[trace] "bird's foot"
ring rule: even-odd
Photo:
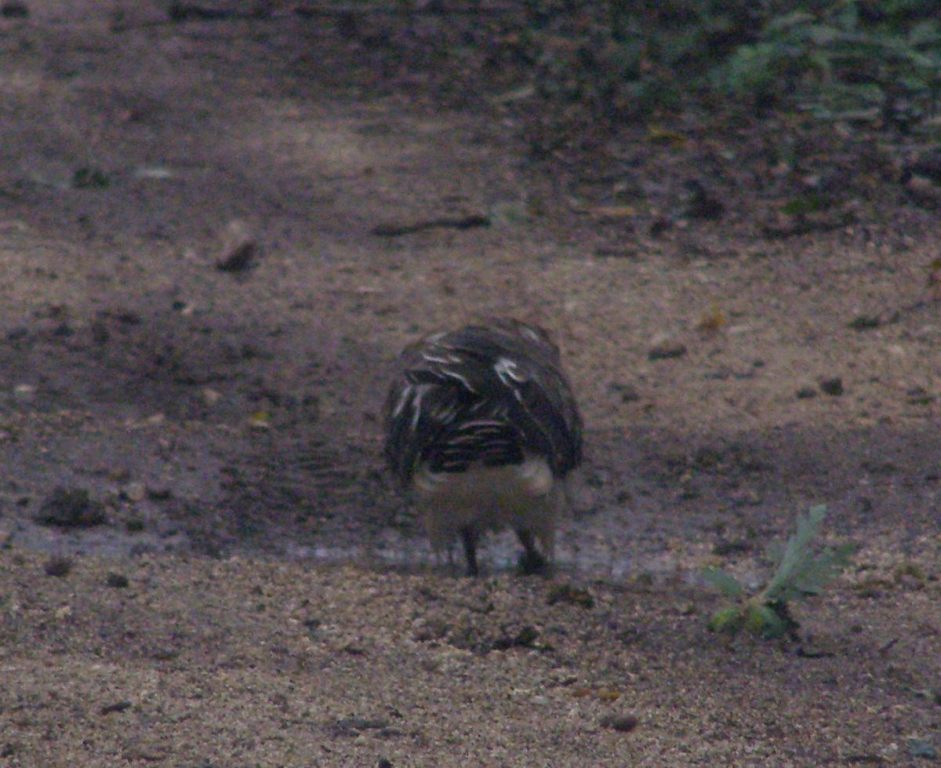
[[[534,549],[530,549],[520,554],[518,561],[518,566],[521,573],[525,575],[544,575],[548,574],[550,567],[549,563],[544,556]]]

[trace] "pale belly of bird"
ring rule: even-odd
[[[521,464],[495,466],[473,465],[462,472],[431,472],[427,465],[421,465],[415,474],[412,488],[416,505],[427,533],[435,549],[446,547],[464,529],[470,528],[479,533],[489,529],[509,528],[531,532],[541,544],[545,554],[552,554],[556,520],[565,503],[564,481],[556,479],[544,458],[528,455]]]

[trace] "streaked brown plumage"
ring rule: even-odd
[[[385,413],[386,455],[396,477],[414,499],[433,545],[438,549],[461,536],[470,574],[477,574],[476,543],[484,530],[509,526],[516,531],[525,551],[520,563],[525,570],[538,570],[552,550],[556,517],[565,505],[564,478],[581,462],[581,421],[571,388],[561,368],[559,350],[542,328],[511,319],[499,319],[427,336],[403,350],[388,396]]]

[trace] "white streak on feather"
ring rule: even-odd
[[[465,389],[472,393],[477,394],[477,390],[471,385],[467,378],[452,369],[445,369],[441,371],[441,374],[458,381],[462,384]]]
[[[459,410],[453,405],[441,405],[440,407],[436,408],[431,411],[431,416],[434,421],[442,424],[446,424],[453,420]]]
[[[543,343],[543,339],[532,329],[524,326],[520,330],[521,335],[527,338],[531,341],[537,344]]]
[[[413,411],[411,423],[411,430],[414,432],[417,428],[421,413],[421,401],[431,385],[423,384],[414,387],[414,396],[412,399],[411,404]]]
[[[402,412],[412,393],[412,385],[406,384],[402,389],[392,413],[392,418],[397,419]]]
[[[518,366],[516,362],[509,358],[505,357],[499,357],[493,367],[495,372],[503,384],[509,387],[514,386],[510,382],[522,383],[527,379],[518,373]]]

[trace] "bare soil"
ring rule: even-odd
[[[663,141],[645,130],[593,154],[535,160],[521,99],[462,91],[431,62],[397,58],[393,42],[340,16],[303,17],[274,2],[271,17],[170,22],[161,3],[32,0],[27,19],[0,17],[0,659],[0,766],[929,765],[941,749],[941,308],[936,288],[938,213],[884,185],[823,222],[778,222],[769,196],[697,162],[717,149],[708,135]],[[542,322],[557,335],[586,419],[588,456],[572,516],[564,523],[552,579],[518,577],[510,536],[487,541],[484,578],[469,581],[437,562],[381,467],[379,413],[388,363],[415,334],[494,313]],[[796,513],[817,502],[829,505],[828,538],[858,544],[853,567],[827,594],[797,607],[799,641],[725,640],[705,628],[719,601],[697,574],[718,563],[756,584],[766,571],[765,545],[789,534]],[[725,205],[718,218],[688,208],[691,177]],[[91,511],[64,509],[55,489],[87,491]],[[625,183],[645,194],[646,208],[613,200],[609,189]],[[218,268],[241,244],[244,260]],[[628,152],[633,171],[611,164]]]

